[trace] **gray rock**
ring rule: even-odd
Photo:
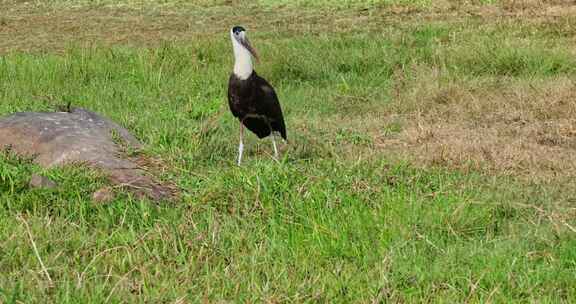
[[[101,203],[107,203],[113,200],[115,196],[114,193],[110,187],[105,187],[100,189],[93,193],[92,199],[96,202]]]
[[[123,149],[116,141],[120,140],[127,147],[136,150],[140,149],[141,145],[135,137],[131,135],[129,131],[108,119],[88,110],[75,108],[68,112],[27,112],[17,113],[0,119],[0,148],[8,146],[15,152],[22,155],[34,156],[34,161],[40,165],[47,168],[72,163],[84,163],[92,167],[101,169],[108,175],[111,182],[127,189],[139,197],[145,196],[154,200],[171,199],[173,194],[172,189],[156,181],[137,165],[136,160],[123,157]]]
[[[33,188],[37,188],[54,189],[58,186],[55,182],[44,176],[33,174],[29,183],[29,186]]]

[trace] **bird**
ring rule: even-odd
[[[244,127],[251,131],[261,139],[271,135],[274,152],[274,158],[278,161],[278,151],[275,138],[275,135],[279,133],[282,138],[287,142],[286,128],[282,111],[277,95],[273,87],[263,78],[258,75],[254,69],[253,58],[259,61],[257,52],[248,39],[246,35],[246,30],[241,26],[235,26],[231,28],[230,33],[234,56],[234,67],[229,79],[228,90],[228,101],[230,110],[234,116],[239,120],[240,125],[238,155],[237,165],[241,165],[244,147],[243,141],[244,131]]]

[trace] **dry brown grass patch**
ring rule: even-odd
[[[404,114],[404,129],[395,138],[377,136],[377,146],[386,149],[392,149],[425,165],[438,165],[461,169],[475,169],[535,179],[576,176],[576,81],[567,77],[536,81],[505,79],[493,80],[500,82],[489,85],[482,83],[471,84],[455,80],[446,82],[441,80],[435,71],[421,74],[414,82],[414,86],[409,88],[395,100],[391,112]]]
[[[492,24],[496,22],[520,22],[546,28],[571,28],[566,33],[576,33],[572,25],[576,17],[576,5],[571,1],[545,1],[541,0],[519,1],[505,1],[492,5],[484,5],[477,1],[435,1],[429,8],[412,5],[387,5],[365,9],[335,10],[315,10],[280,7],[273,8],[232,1],[213,2],[208,1],[155,3],[151,2],[134,2],[104,5],[58,2],[53,3],[17,1],[0,1],[5,10],[0,11],[0,54],[15,51],[60,51],[72,45],[102,44],[106,45],[156,46],[165,41],[192,41],[200,35],[212,36],[222,34],[222,30],[234,24],[245,24],[256,31],[279,29],[285,34],[320,34],[338,32],[351,32],[381,31],[386,28],[430,21],[449,21],[460,22],[479,16],[483,21]]]

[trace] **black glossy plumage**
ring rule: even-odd
[[[279,132],[284,139],[287,140],[285,125],[281,107],[274,89],[267,81],[259,76],[254,70],[246,80],[242,80],[232,73],[229,80],[228,95],[229,106],[232,113],[236,117],[251,131],[256,134],[260,139],[270,135],[272,131]]]

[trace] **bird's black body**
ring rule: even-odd
[[[232,73],[229,80],[228,95],[229,107],[234,116],[238,118],[241,123],[260,138],[268,137],[273,132],[279,132],[284,139],[287,139],[285,124],[281,108],[276,94],[272,86],[264,79],[259,76],[254,70],[246,80],[241,79]]]

